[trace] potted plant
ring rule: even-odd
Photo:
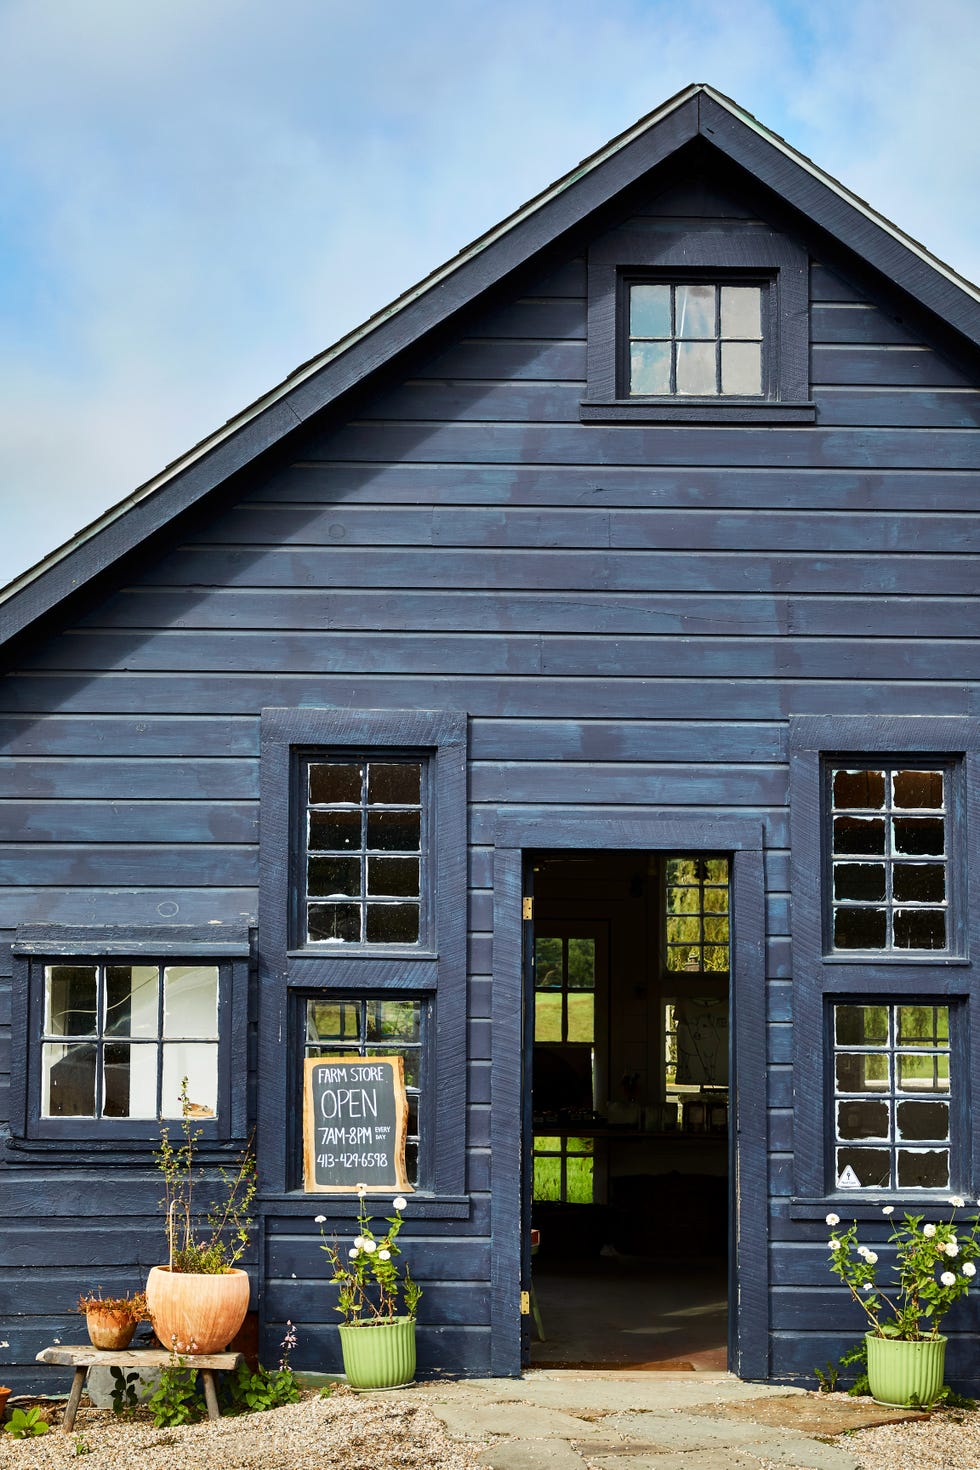
[[[352,1388],[394,1388],[413,1381],[416,1363],[415,1329],[417,1304],[422,1293],[406,1266],[400,1282],[397,1260],[401,1253],[396,1241],[402,1226],[406,1201],[401,1195],[393,1199],[393,1215],[386,1217],[387,1232],[379,1238],[372,1230],[365,1200],[367,1185],[358,1184],[358,1232],[345,1253],[338,1242],[322,1239],[321,1248],[327,1253],[334,1271],[330,1279],[339,1287],[337,1310],[345,1321],[339,1326],[345,1375]],[[316,1216],[322,1235],[325,1216]]]
[[[211,1203],[204,1222],[194,1220],[193,1207],[195,1180],[195,1146],[201,1132],[192,1127],[186,1077],[181,1088],[183,1140],[175,1146],[166,1127],[161,1128],[161,1144],[155,1158],[164,1177],[168,1265],[151,1268],[146,1289],[147,1303],[157,1337],[165,1348],[184,1354],[222,1352],[241,1327],[248,1309],[250,1290],[248,1274],[235,1266],[249,1245],[251,1221],[249,1211],[256,1192],[255,1161],[251,1148],[246,1148],[234,1169],[219,1169],[224,1189],[224,1203]]]
[[[902,1223],[894,1224],[888,1244],[894,1248],[893,1281],[887,1292],[877,1283],[878,1252],[857,1243],[857,1224],[838,1232],[839,1217],[831,1212],[825,1220],[832,1229],[830,1270],[843,1281],[866,1315],[870,1328],[866,1335],[869,1386],[876,1401],[890,1406],[931,1405],[942,1389],[946,1338],[938,1332],[943,1318],[954,1302],[967,1293],[976,1275],[975,1259],[980,1255],[980,1217],[975,1217],[964,1233],[958,1233],[954,1222],[957,1209],[964,1207],[963,1199],[955,1196],[949,1201],[953,1208],[948,1222],[924,1222],[925,1217],[906,1214]],[[895,1212],[891,1205],[881,1211],[888,1218]]]
[[[101,1287],[97,1291],[81,1295],[78,1300],[78,1310],[85,1314],[88,1333],[92,1346],[102,1350],[122,1350],[129,1346],[138,1324],[148,1317],[146,1296],[142,1292],[123,1297],[103,1297]]]

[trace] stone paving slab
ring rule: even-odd
[[[585,1460],[564,1441],[552,1439],[543,1441],[512,1440],[503,1442],[477,1454],[477,1458],[491,1470],[529,1470],[585,1470]]]
[[[429,1403],[432,1410],[454,1436],[469,1439],[478,1439],[490,1435],[522,1440],[563,1439],[567,1441],[586,1438],[601,1433],[597,1426],[572,1414],[545,1407],[512,1402],[479,1404]]]
[[[809,1394],[801,1404],[799,1395],[749,1399],[722,1404],[705,1404],[689,1407],[689,1413],[753,1421],[757,1424],[791,1428],[811,1435],[832,1436],[853,1430],[876,1427],[885,1424],[929,1419],[929,1414],[921,1411],[881,1406],[869,1398],[852,1399],[839,1395],[821,1395]]]

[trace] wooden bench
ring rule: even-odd
[[[163,1349],[130,1349],[119,1351],[97,1349],[87,1345],[61,1345],[45,1348],[36,1355],[36,1361],[48,1364],[70,1366],[74,1369],[74,1375],[62,1425],[64,1432],[72,1431],[88,1368],[98,1366],[139,1371],[167,1368],[175,1362],[171,1352]],[[245,1359],[238,1351],[209,1354],[180,1355],[180,1366],[200,1372],[209,1419],[216,1421],[220,1416],[214,1381],[214,1372],[232,1370]]]

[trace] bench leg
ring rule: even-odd
[[[62,1423],[62,1427],[65,1432],[70,1432],[73,1428],[76,1414],[85,1382],[87,1369],[83,1366],[75,1368],[72,1384]]]
[[[209,1420],[213,1421],[219,1419],[220,1415],[214,1380],[213,1371],[209,1369],[200,1369]]]

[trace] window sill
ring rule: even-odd
[[[817,406],[811,402],[786,402],[748,399],[686,398],[676,400],[648,400],[628,398],[582,401],[578,412],[582,423],[634,423],[651,422],[674,423],[815,423]]]
[[[894,952],[890,951],[854,951],[835,951],[822,954],[820,958],[822,964],[835,965],[859,965],[866,969],[872,966],[926,966],[949,967],[970,965],[969,956],[931,950]]]
[[[791,1198],[788,1203],[788,1216],[792,1221],[826,1223],[827,1213],[837,1213],[843,1222],[894,1219],[900,1221],[906,1212],[913,1213],[940,1207],[951,1208],[949,1201],[955,1189],[946,1189],[939,1191],[922,1191],[912,1195],[879,1191],[873,1194],[856,1191],[828,1192],[825,1196]],[[882,1212],[884,1206],[891,1206],[894,1212],[893,1216],[883,1217]],[[970,1191],[966,1189],[958,1196],[967,1200],[969,1207]]]
[[[265,1215],[312,1218],[321,1213],[330,1219],[358,1219],[361,1202],[356,1194],[343,1195],[296,1190],[284,1193],[269,1193],[261,1195],[261,1208]],[[468,1195],[437,1195],[423,1191],[406,1193],[406,1216],[415,1219],[468,1219],[471,1212],[471,1201]],[[397,1189],[368,1193],[363,1202],[370,1216],[384,1215]]]

